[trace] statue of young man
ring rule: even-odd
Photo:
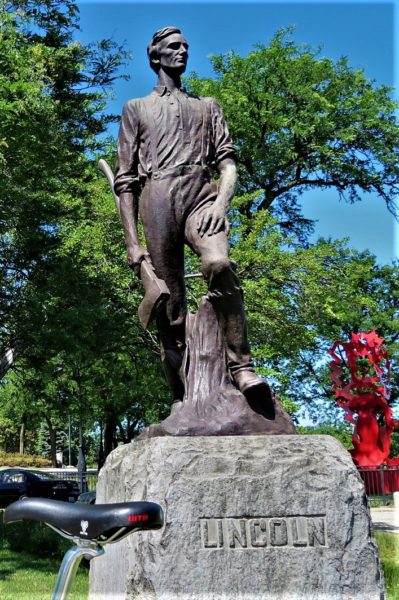
[[[114,190],[120,201],[120,211],[125,234],[129,265],[139,273],[142,259],[150,259],[158,277],[166,282],[171,296],[157,314],[157,324],[161,346],[161,356],[175,402],[183,400],[184,388],[179,372],[185,347],[186,300],[184,278],[184,243],[188,245],[200,258],[202,272],[208,285],[208,297],[214,308],[224,337],[228,366],[233,382],[243,394],[254,393],[261,396],[268,411],[274,411],[269,385],[254,372],[251,360],[240,284],[228,256],[228,226],[226,215],[235,190],[236,178],[235,151],[219,104],[212,98],[199,98],[188,94],[181,86],[181,76],[186,68],[188,57],[188,44],[178,28],[168,27],[155,32],[147,50],[151,68],[158,74],[158,84],[149,96],[128,101],[124,108],[120,128]],[[146,240],[147,251],[140,245],[137,232],[137,211],[140,196],[140,212]],[[218,187],[211,176],[218,172],[220,179]]]

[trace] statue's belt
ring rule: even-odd
[[[180,165],[158,170],[154,172],[150,172],[147,174],[147,178],[156,180],[166,178],[172,176],[181,176],[191,174],[203,174],[209,181],[211,174],[211,170],[207,165],[195,164],[189,164],[185,165]]]

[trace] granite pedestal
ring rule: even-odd
[[[105,555],[92,562],[90,578],[90,600],[368,600],[385,599],[377,549],[372,535],[370,518],[362,483],[350,456],[337,440],[328,436],[283,436],[267,436],[155,438],[120,447],[108,457],[99,479],[97,503],[145,499],[160,503],[166,512],[165,526],[161,531],[133,533],[123,541],[107,548]]]

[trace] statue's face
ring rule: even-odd
[[[177,70],[180,74],[184,72],[186,68],[188,59],[188,44],[185,38],[181,34],[175,33],[162,40],[158,45],[158,55],[161,68]]]

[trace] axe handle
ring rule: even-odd
[[[98,163],[99,168],[105,175],[109,183],[114,199],[115,203],[119,216],[121,216],[120,209],[120,204],[119,197],[115,194],[114,189],[114,176],[113,172],[111,168],[105,159],[100,159]],[[152,263],[146,259],[142,260],[147,260],[148,264],[152,267]]]
[[[98,165],[100,170],[104,173],[107,178],[108,181],[111,188],[115,203],[119,216],[120,214],[120,205],[118,196],[115,194],[114,189],[114,176],[112,170],[108,164],[104,159],[100,159]]]
[[[100,159],[98,163],[99,168],[105,175],[109,183],[114,199],[115,203],[119,216],[121,216],[120,209],[120,204],[119,197],[115,194],[114,189],[114,175],[112,170],[109,165],[104,159]],[[147,261],[152,267],[152,262],[147,259],[142,259]]]

